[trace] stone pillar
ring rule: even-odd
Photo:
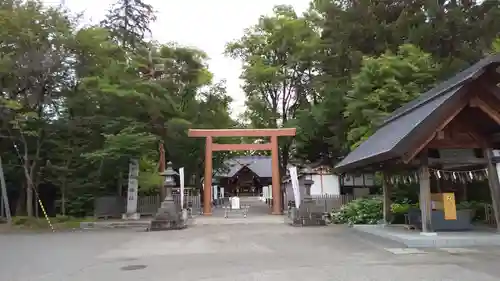
[[[129,219],[136,220],[140,218],[140,214],[137,212],[138,196],[138,184],[139,164],[137,159],[131,159],[129,165],[129,172],[128,183],[127,196],[126,213],[121,217],[124,219]]]

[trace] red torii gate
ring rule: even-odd
[[[282,195],[280,186],[279,163],[278,136],[296,136],[296,128],[285,128],[283,129],[190,129],[188,133],[189,137],[206,137],[205,162],[204,189],[203,195],[204,201],[203,213],[208,216],[212,214],[211,206],[212,190],[212,162],[212,151],[231,151],[254,150],[271,150],[272,154],[272,190],[273,202],[272,213],[277,215],[282,214],[281,207],[281,199]],[[221,144],[213,143],[213,137],[270,137],[270,142],[261,144]]]

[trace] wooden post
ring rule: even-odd
[[[279,158],[278,141],[277,136],[271,136],[271,141],[272,163],[272,193],[273,199],[272,214],[279,215],[281,214],[281,196],[280,185],[279,162]]]
[[[488,161],[487,165],[488,179],[490,192],[492,201],[492,205],[494,212],[495,220],[497,228],[497,231],[500,231],[500,213],[499,215],[500,209],[500,184],[499,180],[498,173],[496,166],[492,161],[493,155],[493,149],[485,149],[484,152],[485,157]]]
[[[212,213],[212,194],[211,196],[212,188],[212,145],[213,141],[211,136],[206,136],[205,159],[205,165],[204,186],[203,197],[204,199],[203,212],[205,216],[210,216]]]
[[[383,176],[383,181],[382,185],[383,193],[383,219],[385,224],[390,224],[392,220],[391,207],[391,198],[392,186],[389,181],[389,177],[388,174],[384,173]]]
[[[420,185],[420,198],[419,196],[421,214],[422,230],[423,233],[433,232],[432,227],[432,222],[431,218],[432,214],[431,198],[430,185],[430,177],[428,165],[428,156],[426,152],[422,153],[420,158],[421,162],[420,171],[419,181]]]

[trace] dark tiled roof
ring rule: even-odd
[[[216,176],[221,177],[231,177],[233,176],[244,167],[246,166],[258,176],[262,178],[268,177],[272,177],[272,161],[270,156],[240,156],[229,159],[225,161],[226,171],[216,174]]]
[[[434,88],[423,94],[418,98],[395,110],[392,115],[388,117],[376,132],[358,147],[344,158],[341,162],[336,165],[335,169],[339,171],[343,171],[376,163],[383,161],[401,157],[406,151],[406,145],[413,135],[418,133],[419,126],[430,118],[432,114],[440,110],[444,104],[453,98],[466,83],[475,79],[485,72],[486,67],[500,62],[500,54],[481,60],[469,68],[459,73],[455,76],[441,83]]]

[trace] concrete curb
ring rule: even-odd
[[[408,247],[417,248],[456,248],[467,247],[490,246],[500,246],[500,235],[496,233],[482,232],[475,231],[469,232],[444,232],[431,236],[420,235],[420,233],[410,232],[408,233],[392,231],[382,229],[385,227],[378,225],[354,225],[353,230],[380,237],[404,244]]]

